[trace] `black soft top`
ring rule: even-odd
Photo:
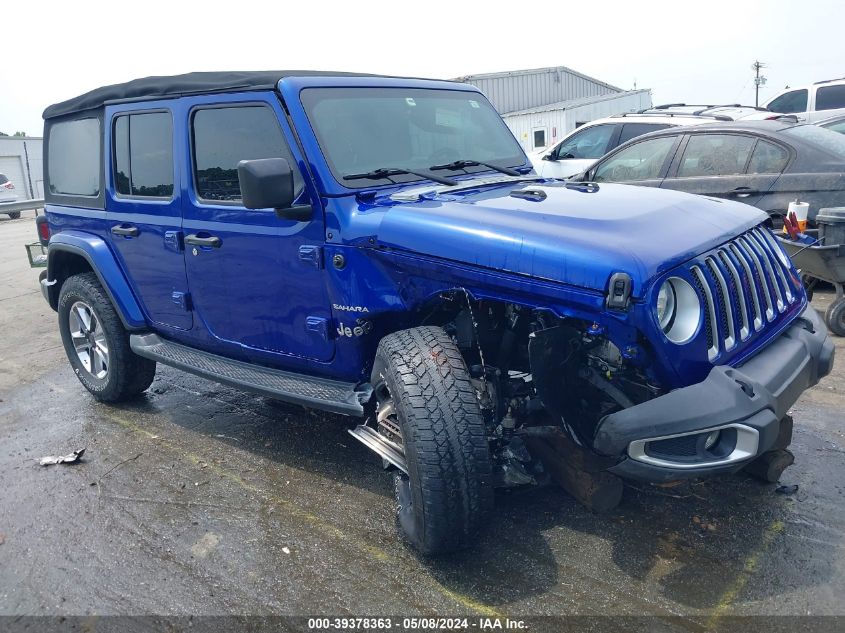
[[[47,119],[101,107],[106,103],[124,100],[136,100],[166,97],[174,97],[201,93],[255,90],[273,90],[281,78],[292,76],[347,76],[374,77],[378,76],[356,73],[320,71],[278,70],[276,71],[246,71],[198,72],[169,76],[154,76],[137,79],[128,82],[101,87],[68,100],[46,107],[42,118]]]

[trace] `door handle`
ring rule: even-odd
[[[729,192],[739,198],[744,198],[748,197],[754,193],[757,193],[748,187],[738,187]]]
[[[116,225],[111,228],[112,234],[120,236],[129,237],[136,237],[139,235],[139,231],[137,227],[129,225]]]
[[[216,236],[201,237],[195,234],[190,234],[185,236],[184,241],[187,244],[198,246],[218,248],[222,245],[222,239]]]

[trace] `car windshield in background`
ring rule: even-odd
[[[404,170],[428,173],[431,167],[461,160],[468,160],[504,167],[521,166],[525,161],[524,153],[498,114],[483,96],[475,92],[400,88],[313,88],[302,91],[301,98],[320,145],[335,178],[346,187],[371,187],[375,184],[399,183],[421,180],[420,175],[411,173],[394,174],[388,177],[345,179],[348,175],[365,174],[387,168],[393,171]],[[485,165],[466,166],[467,172],[488,170]]]
[[[845,160],[845,136],[833,131],[813,125],[799,125],[782,130],[786,134],[813,144],[823,149],[837,158],[841,160]]]

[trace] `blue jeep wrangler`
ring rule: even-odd
[[[791,263],[763,224],[767,215],[745,205],[658,189],[541,179],[498,114],[475,87],[450,82],[334,73],[280,72],[204,73],[142,79],[98,89],[45,110],[47,206],[48,267],[40,285],[48,302],[57,313],[62,340],[78,380],[100,401],[115,402],[136,396],[150,386],[158,362],[276,399],[351,417],[350,433],[380,456],[395,476],[399,523],[408,540],[425,554],[467,546],[493,504],[494,489],[557,482],[594,510],[612,508],[621,497],[621,478],[658,482],[746,470],[774,481],[792,460],[789,407],[831,370],[834,349]]]

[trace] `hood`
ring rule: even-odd
[[[379,243],[389,247],[479,266],[582,287],[604,292],[612,272],[627,272],[634,279],[633,294],[639,298],[650,279],[720,244],[765,220],[766,214],[746,204],[653,188],[604,183],[591,190],[582,184],[557,182],[514,183],[461,193],[431,193],[416,201],[393,204],[385,213],[378,231]]]

